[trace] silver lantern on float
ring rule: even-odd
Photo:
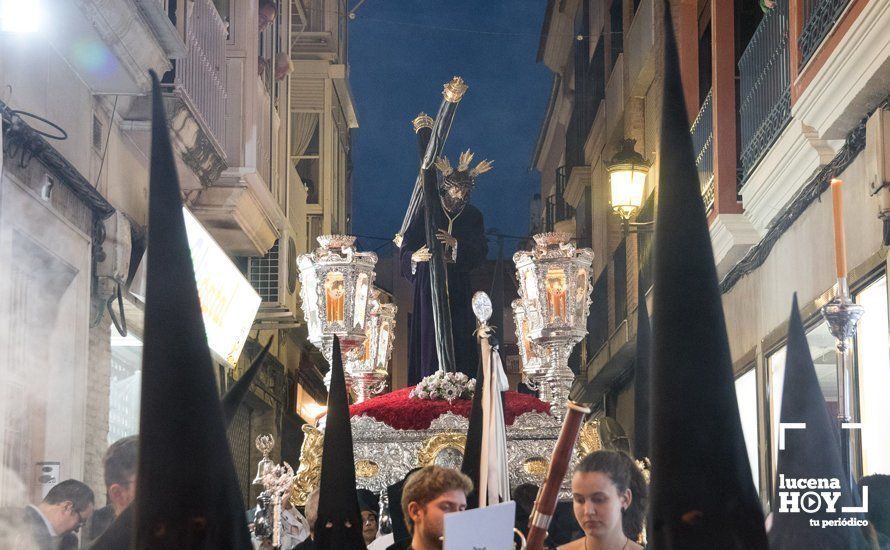
[[[587,334],[586,325],[592,288],[590,283],[593,252],[587,248],[576,248],[568,234],[555,232],[534,235],[535,247],[530,251],[519,251],[514,256],[519,284],[521,301],[524,307],[529,336],[532,341],[545,351],[546,373],[543,377],[551,392],[551,404],[556,415],[562,416],[574,375],[568,366],[568,359],[574,346]]]
[[[522,300],[516,299],[511,304],[513,312],[517,342],[521,363],[522,382],[531,389],[539,392],[540,399],[549,403],[552,399],[550,388],[544,379],[547,371],[547,364],[544,360],[544,351],[530,339],[528,322]]]
[[[322,235],[317,238],[320,246],[311,253],[301,255],[298,259],[301,285],[300,294],[310,342],[320,350],[331,365],[334,335],[339,337],[344,359],[348,352],[363,343],[370,315],[370,293],[375,277],[374,268],[378,257],[372,252],[357,252],[354,246],[355,237],[346,235]]]
[[[397,306],[390,303],[380,303],[380,292],[375,288],[372,292],[370,315],[366,330],[366,337],[362,345],[350,351],[347,358],[346,367],[355,396],[355,402],[359,403],[374,395],[384,392],[389,374],[388,367],[392,351],[395,332]]]

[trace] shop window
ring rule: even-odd
[[[757,395],[756,370],[752,368],[735,379],[735,388],[742,428],[753,480],[756,488],[760,493],[759,472],[758,430]]]
[[[886,396],[890,385],[890,342],[887,337],[890,326],[888,319],[888,298],[887,279],[885,274],[861,290],[856,297],[856,302],[864,306],[865,312],[858,326],[856,342],[856,353],[859,394],[859,417],[862,424],[861,441],[863,474],[868,475],[877,473],[886,474],[890,473],[890,404]]]
[[[111,376],[109,396],[109,415],[108,444],[112,443],[123,437],[137,434],[139,430],[139,420],[141,385],[142,341],[131,334],[123,338],[112,328],[111,343]]]
[[[825,398],[829,415],[832,419],[837,418],[838,410],[838,397],[836,373],[837,360],[835,348],[835,340],[829,331],[828,324],[823,321],[807,331],[806,337],[820,387]],[[778,445],[778,425],[780,417],[785,365],[787,348],[782,346],[767,358],[769,370],[769,403],[771,442],[771,469],[775,471]]]

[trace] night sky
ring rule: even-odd
[[[540,175],[530,168],[535,144],[547,105],[552,79],[549,69],[535,61],[546,2],[535,0],[450,0],[443,2],[423,1],[365,0],[349,23],[349,48],[350,78],[360,127],[353,132],[353,230],[355,234],[391,238],[400,227],[418,168],[418,148],[411,121],[421,110],[434,117],[441,102],[442,85],[456,75],[462,77],[470,87],[457,109],[455,120],[444,151],[454,166],[461,151],[469,147],[476,155],[473,164],[486,158],[494,160],[494,170],[480,176],[470,201],[483,212],[487,229],[494,227],[509,235],[527,235],[529,202],[534,193],[539,192]],[[361,249],[381,247],[384,242],[360,238]],[[384,254],[391,246],[378,250]],[[507,241],[509,249],[516,241]]]

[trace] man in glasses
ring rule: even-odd
[[[94,493],[86,484],[70,478],[55,485],[38,506],[30,505],[24,510],[23,524],[30,538],[30,545],[26,544],[22,548],[35,548],[41,550],[71,550],[77,548],[78,542],[75,534],[89,519],[93,512],[94,504]]]
[[[96,511],[86,526],[82,536],[83,548],[100,537],[114,520],[118,516],[126,509],[135,498],[138,451],[138,436],[130,436],[118,440],[108,447],[103,460],[107,500],[107,505]]]

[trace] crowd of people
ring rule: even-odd
[[[647,501],[647,484],[642,472],[632,458],[622,451],[602,450],[587,455],[576,466],[571,479],[572,501],[560,503],[549,530],[548,547],[563,550],[643,549]],[[84,483],[71,479],[56,484],[39,503],[21,509],[4,511],[6,542],[14,550],[60,550],[87,549],[134,500],[137,474],[138,437],[132,436],[117,441],[109,447],[104,458],[106,505],[98,509],[93,491]],[[469,477],[454,469],[433,465],[411,471],[395,489],[392,514],[394,525],[380,525],[378,500],[372,491],[358,490],[365,545],[374,550],[425,550],[442,548],[445,515],[464,511],[474,486]],[[315,550],[314,536],[318,513],[319,490],[310,494],[302,511],[287,504],[281,515],[281,550]],[[862,479],[860,485],[869,487],[870,503],[866,536],[880,549],[890,548],[890,475],[873,475]],[[538,488],[530,483],[514,487],[512,496],[516,504],[516,530],[527,535],[529,517]],[[254,538],[255,549],[272,548],[270,541]],[[252,522],[255,510],[250,510],[246,521]]]

